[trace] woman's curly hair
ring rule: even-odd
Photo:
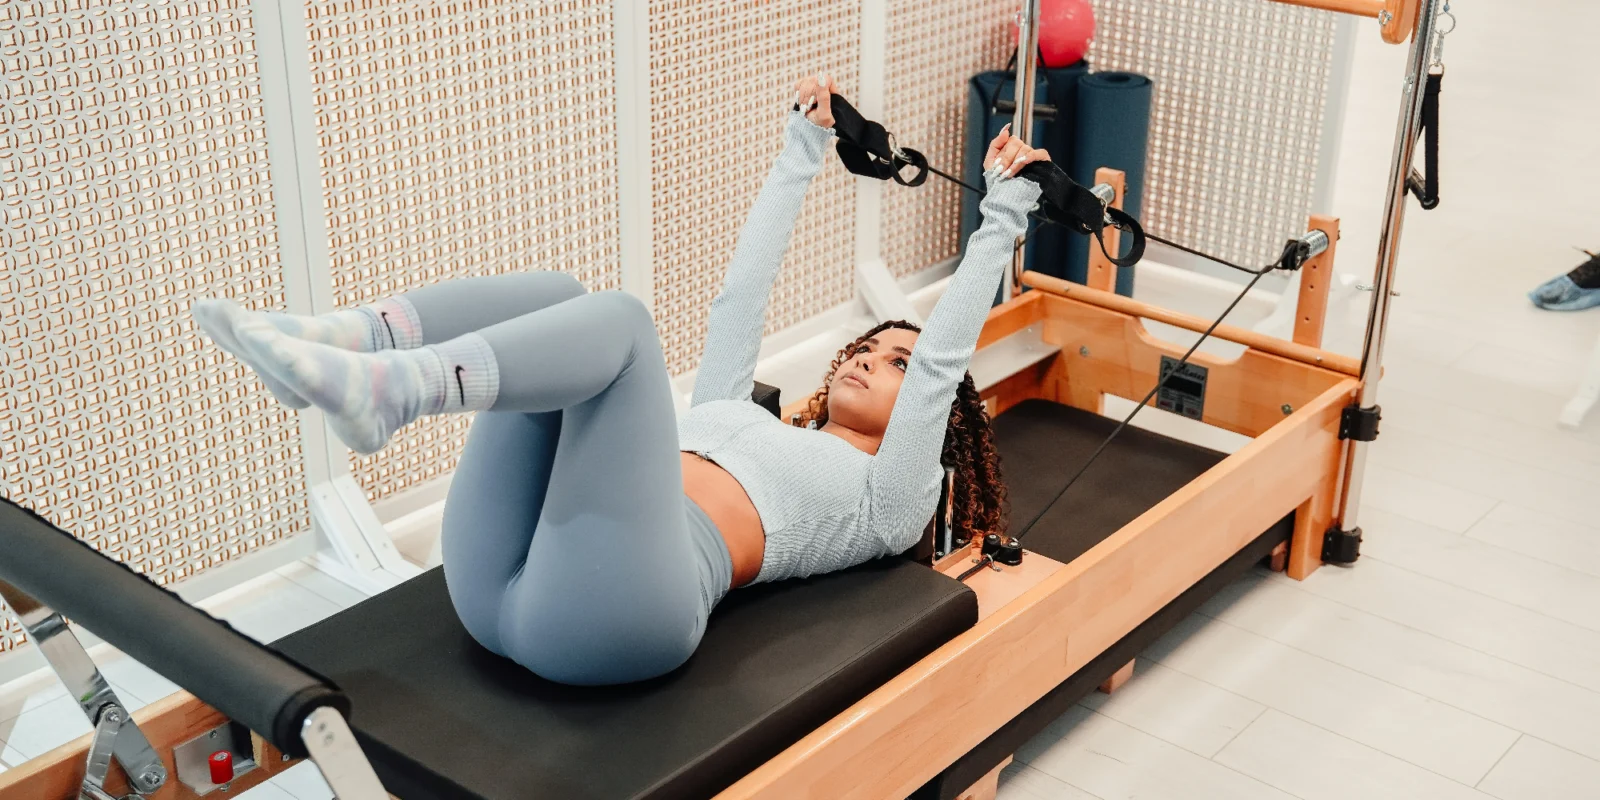
[[[952,406],[941,457],[941,466],[955,468],[954,528],[957,538],[982,538],[990,533],[1004,533],[1006,491],[987,413],[971,377],[967,373],[958,386]],[[845,361],[852,357],[864,341],[891,327],[920,333],[921,327],[907,321],[896,320],[881,323],[866,332],[838,352],[825,375],[822,387],[810,398],[804,411],[799,414],[798,425],[805,426],[814,421],[819,428],[828,422],[829,379]]]

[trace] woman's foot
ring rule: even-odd
[[[290,390],[327,413],[330,426],[347,447],[365,455],[379,451],[399,429],[425,415],[481,410],[491,407],[498,393],[498,373],[491,348],[481,337],[470,334],[439,345],[410,350],[357,353],[289,336],[265,319],[250,318],[238,322],[233,331],[246,357]]]
[[[1568,273],[1552,279],[1530,292],[1529,297],[1535,305],[1548,310],[1573,311],[1600,306],[1600,255],[1587,251],[1583,251],[1590,259]]]
[[[294,409],[308,408],[312,403],[286,386],[245,355],[234,332],[234,327],[237,323],[248,319],[251,313],[229,300],[217,298],[197,301],[192,308],[192,312],[200,328],[224,350],[244,362],[262,381],[280,403]]]

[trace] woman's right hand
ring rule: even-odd
[[[835,121],[831,112],[831,95],[840,92],[837,83],[826,74],[813,76],[804,76],[795,83],[796,95],[795,104],[813,124],[823,128],[832,128]]]
[[[986,172],[999,164],[1005,177],[1013,176],[1029,163],[1052,160],[1046,149],[1036,149],[1029,146],[1019,138],[1010,135],[1010,124],[1007,124],[990,143],[983,165]]]

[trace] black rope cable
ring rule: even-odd
[[[1257,270],[1237,264],[1207,253],[1189,247],[1174,241],[1153,234],[1146,230],[1145,234],[1148,239],[1156,241],[1192,255],[1203,258],[1223,266],[1248,274],[1257,274]]]
[[[1177,374],[1179,370],[1242,300],[1263,276],[1274,269],[1277,265],[1270,265],[1258,271],[1252,270],[1254,276],[1221,314],[1215,320],[1166,375],[1160,377],[1156,384],[1123,420],[1119,423],[1060,490],[1041,508],[1015,538],[1020,540],[1085,473],[1118,435],[1164,386],[1170,377]]]
[[[1249,275],[1254,275],[1256,270],[1236,264],[1229,260],[1205,253],[1188,246],[1154,234],[1147,229],[1144,233],[1146,239],[1150,239],[1179,250]],[[928,171],[960,187],[981,197],[989,193],[934,166],[929,163]],[[1041,222],[1051,222],[1053,221],[1036,215],[1028,215]]]
[[[1111,432],[1058,492],[1034,516],[1014,539],[1020,540],[1042,517],[1088,470],[1111,443],[1151,401],[1165,385],[1168,379],[1177,373],[1264,276],[1281,265],[1281,260],[1254,270],[1152,234],[1145,231],[1146,237],[1224,266],[1252,275],[1251,279],[1166,375],[1159,377],[1155,385],[1147,394]],[[930,165],[928,171],[981,196],[987,193]],[[985,555],[980,562],[957,578],[962,581],[986,567],[993,560]],[[1016,244],[1017,249],[1024,247],[1036,228]],[[1049,219],[1040,219],[1040,223],[1048,223]]]
[[[1112,431],[1049,502],[1029,522],[1015,539],[1020,540],[1039,520],[1088,470],[1115,439],[1164,387],[1171,376],[1179,372],[1265,274],[1277,268],[1297,269],[1308,255],[1307,244],[1298,240],[1290,240],[1279,260],[1259,269],[1250,269],[1161,237],[1150,235],[1132,218],[1101,203],[1104,218],[1100,226],[1111,226],[1132,232],[1135,238],[1134,251],[1126,257],[1113,256],[1100,241],[1105,256],[1119,266],[1133,266],[1143,252],[1143,239],[1148,238],[1224,266],[1253,275],[1248,283],[1164,376],[1160,376],[1150,391]],[[850,171],[880,179],[891,177],[906,186],[921,185],[927,171],[980,196],[986,196],[985,191],[931,165],[922,154],[900,148],[894,144],[893,136],[876,124],[867,121],[839,97],[841,108],[851,119],[852,139],[862,139],[869,134],[884,140],[867,149],[852,141],[852,155],[847,158],[842,144],[840,153]],[[1030,236],[1048,222],[1067,223],[1031,212],[1028,216],[1042,224],[1018,239],[1014,251],[1026,246]],[[958,579],[965,580],[993,561],[987,555]],[[908,180],[901,178],[900,169],[909,165],[919,169],[919,174]],[[1076,223],[1084,227],[1079,233],[1091,233],[1100,240],[1099,231],[1091,227],[1095,223],[1086,220]],[[872,163],[888,169],[886,173]],[[1087,193],[1081,186],[1077,191]]]
[[[993,562],[992,556],[984,555],[977,559],[975,565],[962,573],[956,579],[961,582],[965,582],[969,578],[990,566]]]
[[[1225,267],[1248,274],[1255,274],[1257,270],[1237,264],[1146,231],[1146,238],[1156,241],[1184,252],[1210,261]],[[929,164],[926,170],[938,176],[980,196],[986,195],[985,191]],[[1053,221],[1038,215],[1029,215],[1040,222],[1049,223]]]

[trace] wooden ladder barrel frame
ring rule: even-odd
[[[1327,11],[1377,19],[1382,22],[1382,36],[1385,42],[1392,44],[1404,43],[1414,34],[1417,24],[1420,5],[1423,0],[1272,0],[1283,4],[1313,8]]]

